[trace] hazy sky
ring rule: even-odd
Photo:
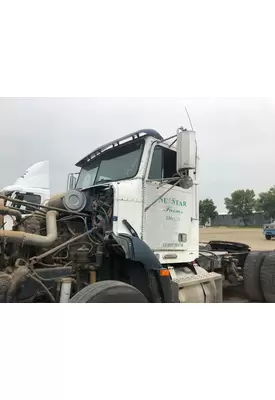
[[[0,119],[1,151],[0,165],[1,169],[0,187],[10,184],[32,164],[42,160],[50,160],[52,193],[64,191],[68,173],[76,171],[75,163],[95,148],[105,142],[142,128],[156,129],[165,137],[173,135],[179,126],[190,127],[185,111],[185,106],[187,107],[197,134],[201,161],[200,168],[200,198],[213,197],[220,212],[225,212],[224,200],[233,190],[241,188],[253,188],[257,193],[266,190],[275,183],[275,98],[63,98],[0,98]]]

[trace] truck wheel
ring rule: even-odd
[[[266,240],[271,240],[272,237],[269,235],[264,236],[266,237]]]
[[[81,290],[70,299],[69,303],[146,303],[148,302],[144,295],[138,290],[134,287],[125,283],[117,281],[102,281],[90,285]]]
[[[264,297],[263,293],[261,289],[260,276],[260,271],[265,258],[268,253],[260,252],[252,252],[248,254],[248,255],[245,261],[243,273],[245,293],[249,300],[253,301],[264,302]]]
[[[274,252],[270,252],[266,257],[264,261],[261,269],[260,278],[261,286],[266,302],[271,303],[275,303],[275,254]]]

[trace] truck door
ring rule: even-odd
[[[168,147],[160,145],[156,145],[151,156],[145,181],[144,210],[144,227],[143,240],[155,251],[166,250],[184,250],[188,249],[188,239],[190,234],[193,209],[193,202],[192,189],[185,190],[178,185],[172,186],[177,181],[176,160],[176,152]],[[154,205],[150,205],[158,199]],[[165,178],[168,181],[164,182]]]

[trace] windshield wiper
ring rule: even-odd
[[[96,185],[97,184],[109,182],[112,180],[108,178],[109,179],[102,179],[98,181],[97,180],[94,184]]]

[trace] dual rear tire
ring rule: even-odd
[[[244,267],[244,288],[247,296],[250,301],[257,302],[262,302],[275,303],[275,252],[265,251],[267,252],[252,252],[247,256]]]
[[[261,288],[260,277],[260,273],[266,254],[262,252],[252,252],[248,254],[248,255],[245,261],[243,273],[244,283],[244,289],[247,297],[250,301],[259,302],[264,302],[264,296]]]
[[[265,301],[269,303],[275,303],[275,252],[271,252],[265,257],[260,273],[260,280],[262,291],[264,295]]]

